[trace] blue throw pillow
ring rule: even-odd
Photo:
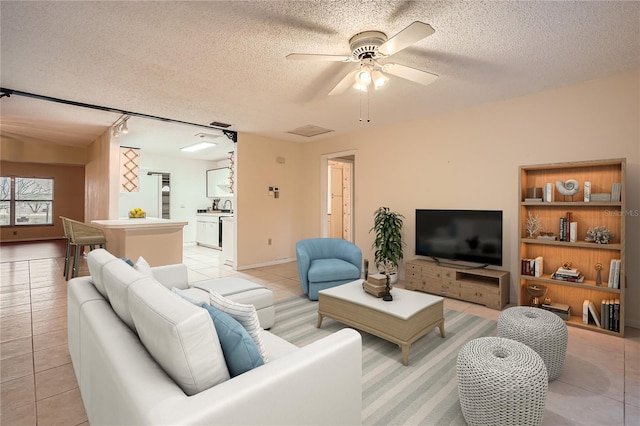
[[[242,325],[228,314],[205,303],[204,302],[201,306],[208,311],[213,321],[222,349],[230,376],[234,377],[259,366],[265,364],[254,341]]]

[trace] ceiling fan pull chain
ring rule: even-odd
[[[360,92],[359,95],[359,122],[362,122],[362,92]]]
[[[367,91],[367,121],[369,124],[370,120],[370,96],[371,90]]]

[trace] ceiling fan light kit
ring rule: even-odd
[[[351,55],[301,54],[295,53],[285,56],[290,60],[315,60],[341,62],[359,62],[360,68],[349,73],[330,91],[328,95],[337,95],[342,93],[350,87],[366,92],[372,81],[375,89],[382,88],[389,79],[384,73],[405,79],[423,85],[428,85],[435,81],[438,76],[429,72],[393,63],[380,63],[379,60],[384,60],[396,53],[414,44],[435,32],[431,26],[423,22],[415,21],[394,36],[388,39],[385,33],[378,31],[367,31],[356,34],[349,41]]]

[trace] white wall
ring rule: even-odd
[[[161,156],[142,151],[140,161],[141,173],[145,177],[148,171],[164,173],[170,173],[171,190],[170,195],[170,214],[172,220],[187,221],[188,225],[184,229],[183,239],[184,243],[195,243],[196,215],[197,209],[207,209],[211,204],[206,195],[206,170],[218,167],[218,162],[197,160],[183,159]],[[141,189],[139,193],[120,193],[119,217],[125,217],[128,211],[136,206],[145,209],[154,197],[152,193],[156,191],[155,185],[145,185],[149,181],[143,177],[141,181]]]
[[[355,150],[355,242],[362,249],[364,258],[373,259],[371,247],[373,236],[369,234],[374,211],[380,206],[387,206],[407,217],[404,233],[406,240],[405,258],[413,258],[415,208],[445,208],[498,209],[504,212],[504,269],[511,272],[511,301],[517,300],[515,280],[518,268],[519,165],[615,158],[627,158],[627,211],[640,210],[640,70],[571,86],[471,108],[443,115],[302,144],[302,156],[297,158],[301,190],[295,193],[296,221],[291,221],[290,215],[270,215],[267,227],[278,230],[291,226],[294,231],[285,248],[278,253],[279,257],[294,256],[296,239],[320,236],[320,158],[325,154]],[[628,284],[626,310],[626,323],[640,328],[640,261],[640,217],[628,216],[626,231]],[[257,250],[263,254],[263,261],[270,260],[264,250],[239,241],[238,257],[242,258]],[[249,222],[261,222],[260,211],[243,212],[238,228]],[[252,167],[251,161],[261,162],[259,158],[243,157],[242,170]],[[280,142],[271,153],[260,152],[264,156],[273,157],[283,147]]]

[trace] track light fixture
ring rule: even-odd
[[[112,127],[113,131],[112,136],[118,138],[120,135],[120,133],[127,134],[129,131],[127,122],[128,120],[131,116],[127,115],[123,115],[114,123]]]

